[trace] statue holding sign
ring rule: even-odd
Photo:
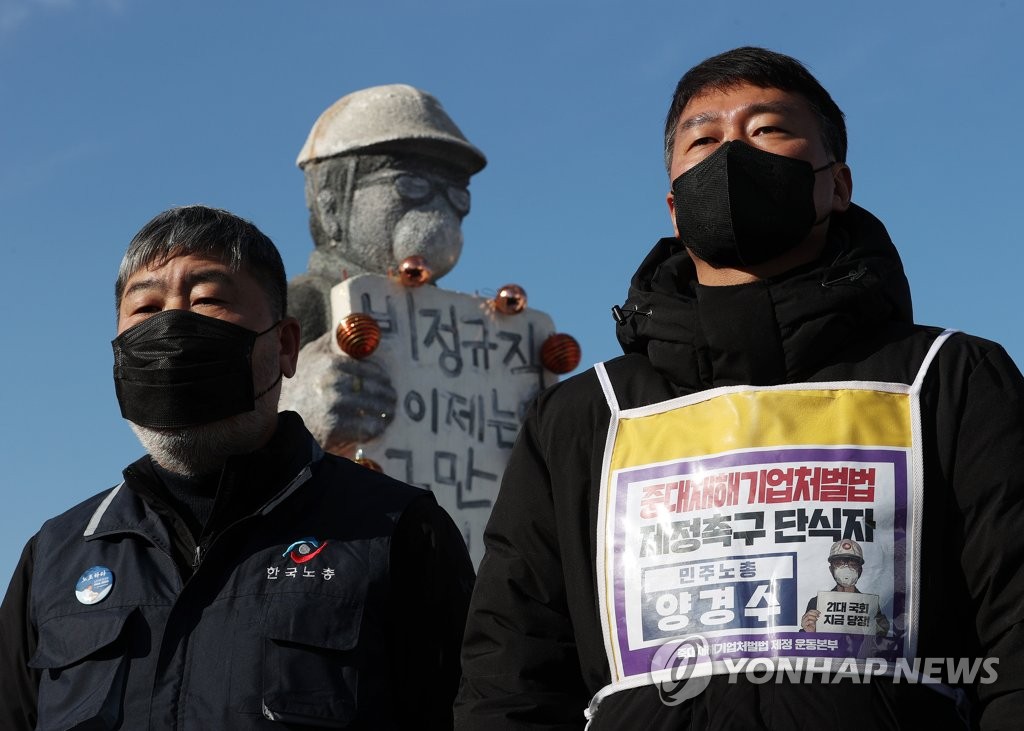
[[[419,256],[433,262],[436,280],[453,267],[462,251],[461,219],[469,212],[468,178],[486,165],[485,155],[468,142],[434,97],[408,85],[388,85],[359,90],[338,100],[317,119],[296,161],[305,176],[305,194],[314,246],[306,271],[289,282],[289,312],[301,321],[302,337],[299,373],[282,395],[282,407],[300,412],[312,432],[328,451],[351,457],[360,442],[379,436],[394,416],[396,396],[389,377],[377,363],[346,358],[332,348],[330,289],[351,276],[367,273],[385,275],[409,256]]]
[[[526,403],[543,387],[579,364],[579,347],[569,336],[556,333],[547,314],[527,308],[525,291],[509,284],[492,299],[441,289],[433,284],[455,266],[463,245],[461,222],[470,210],[469,178],[487,164],[483,153],[471,145],[433,96],[408,85],[387,85],[353,92],[329,107],[315,123],[297,161],[306,178],[306,199],[315,246],[308,269],[289,283],[289,312],[301,321],[304,339],[296,376],[282,392],[282,408],[298,411],[326,450],[352,458],[433,492],[462,528],[476,563],[482,555],[482,545],[472,537],[482,531]]]

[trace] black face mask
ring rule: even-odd
[[[723,144],[711,155],[675,179],[672,185],[675,204],[675,215],[680,241],[697,256],[714,266],[748,266],[766,262],[792,249],[804,240],[817,222],[813,196],[816,173],[829,168],[833,163],[814,169],[809,162],[767,152],[738,141],[731,141]]]
[[[278,323],[259,333],[229,322],[183,310],[165,310],[124,331],[113,340],[115,389],[123,418],[139,425],[154,428],[178,428],[208,423],[253,410],[257,399],[274,387],[281,377],[259,395],[253,394],[252,355],[256,338],[274,328]]]

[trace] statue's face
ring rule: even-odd
[[[320,191],[318,195],[322,217],[326,218],[324,231],[340,233],[331,237],[343,241],[341,254],[345,259],[369,272],[385,274],[394,269],[406,258],[414,255],[424,257],[437,279],[452,269],[460,256],[463,240],[460,221],[469,211],[468,177],[419,159],[395,156],[384,166],[372,172],[359,175],[353,187],[351,203],[346,212],[344,205],[321,205],[331,198],[338,202],[344,191]]]

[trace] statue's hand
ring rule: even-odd
[[[351,457],[360,444],[381,434],[393,417],[397,400],[387,372],[371,360],[358,360],[336,353],[331,347],[332,332],[328,332],[304,346],[300,352],[295,377],[284,381],[279,409],[298,411],[313,435],[328,452]]]

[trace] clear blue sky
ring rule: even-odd
[[[464,224],[464,258],[442,284],[464,292],[487,291],[513,281],[582,344],[586,365],[618,354],[608,307],[623,300],[630,275],[656,239],[672,232],[664,198],[669,185],[661,163],[661,124],[676,80],[689,66],[728,47],[765,45],[801,58],[847,112],[855,201],[883,219],[901,252],[913,288],[917,321],[962,329],[1002,342],[1018,363],[1024,362],[1021,316],[1021,148],[1024,6],[1012,0],[860,0],[856,2],[651,2],[647,0],[443,0],[240,2],[129,0],[0,0],[0,289],[8,301],[0,366],[0,489],[0,586],[5,586],[23,544],[46,518],[111,485],[142,450],[120,418],[112,387],[113,279],[125,246],[142,223],[168,206],[198,202],[224,207],[250,218],[277,242],[291,276],[303,272],[311,246],[296,155],[317,115],[341,95],[373,84],[405,82],[434,93],[490,164],[472,181],[473,209]]]

